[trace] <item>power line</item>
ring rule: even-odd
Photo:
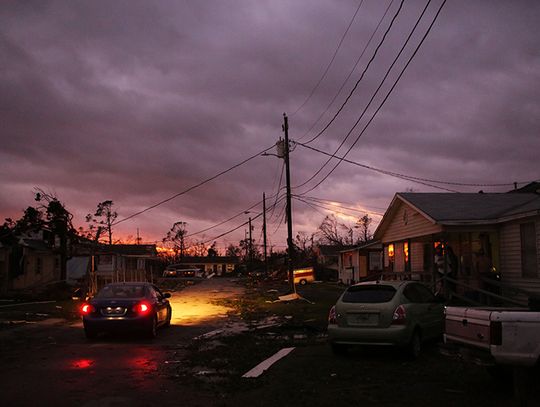
[[[344,138],[335,151],[336,155],[337,153],[345,143],[362,119],[385,82],[391,71],[406,47],[419,24],[427,9],[432,0],[428,0],[428,1],[422,12],[407,37],[400,50],[387,70],[384,76],[360,115],[354,124],[349,130]],[[329,164],[333,157],[330,157],[313,175],[301,184],[295,187],[296,188],[304,186],[312,180]],[[305,143],[309,145],[309,142]]]
[[[248,211],[261,204],[262,201],[260,201],[243,211],[219,223],[209,227],[196,232],[191,233],[185,236],[186,238],[189,237],[200,234],[213,229],[231,221],[232,220],[240,216],[245,214]]]
[[[335,120],[353,95],[368,69],[378,53],[387,36],[399,14],[402,9],[403,4],[405,0],[401,0],[400,4],[390,23],[382,37],[373,54],[363,71],[360,77],[357,81],[347,97],[333,117],[320,132],[306,143],[311,143],[326,131],[329,127]]]
[[[331,201],[329,202],[325,202],[325,201],[310,197],[304,197],[306,196],[300,197],[294,195],[295,198],[302,199],[306,199],[315,203],[317,203],[321,205],[325,205],[325,209],[326,208],[333,210],[337,208],[340,209],[346,209],[355,212],[362,213],[366,213],[379,216],[383,216],[383,214],[378,212],[371,211],[363,209],[354,208],[340,205],[334,205]]]
[[[270,147],[265,149],[258,153],[253,155],[237,164],[207,179],[184,190],[168,198],[135,213],[112,224],[113,226],[124,222],[157,207],[170,201],[195,189],[239,167],[264,153],[273,148],[274,148],[274,144]]]
[[[357,215],[355,214],[350,213],[341,211],[336,209],[344,209],[346,208],[326,205],[321,204],[314,202],[310,202],[300,197],[295,196],[294,198],[299,201],[303,202],[307,204],[333,212],[342,214],[348,216],[357,217]],[[383,217],[383,214],[373,212],[369,211],[362,211],[350,208],[347,209],[363,214],[366,214]]]
[[[443,0],[435,16],[427,30],[411,56],[404,67],[401,71],[394,83],[370,119],[366,124],[353,143],[346,152],[345,154],[325,177],[314,186],[307,191],[305,191],[302,195],[307,193],[311,191],[317,187],[329,177],[332,173],[340,164],[355,145],[377,115],[380,110],[384,105],[395,88],[397,84],[412,61],[431,30],[447,0]],[[440,189],[444,188],[436,187]],[[450,192],[456,192],[455,190]]]
[[[302,196],[302,198],[310,200],[313,200],[317,202],[327,203],[331,205],[335,204],[350,205],[356,205],[356,203],[338,201],[334,200],[321,198],[310,196]],[[388,208],[384,207],[379,207],[367,205],[362,205],[362,207],[369,208],[377,209],[385,211]]]
[[[383,174],[417,183],[437,189],[444,190],[448,192],[452,192],[456,193],[460,191],[458,191],[434,185],[428,183],[419,179],[414,179],[413,177],[409,177],[388,171],[383,170],[379,169],[355,162],[351,160],[346,159],[345,156],[341,157],[334,154],[327,153],[315,148],[306,145],[298,144],[329,156],[333,158],[339,158],[338,164],[344,161],[345,162],[375,171]],[[336,165],[326,176],[317,184],[312,188],[299,195],[303,195],[313,190],[325,180],[333,171],[338,166]]]
[[[196,244],[206,244],[222,237],[233,232],[250,223],[249,219],[248,221],[245,222],[221,234],[210,239],[204,240],[206,241],[199,242]],[[253,217],[252,216],[251,221],[253,221],[257,219],[263,215],[263,212],[261,211]],[[261,200],[258,204],[254,205],[253,206],[253,207],[261,203],[262,202]],[[284,199],[284,197],[282,197],[278,202]],[[267,208],[267,213],[269,210],[269,208]],[[188,247],[192,247],[195,245],[192,245]]]
[[[308,96],[304,101],[291,115],[292,118],[297,113],[304,107],[314,94],[317,89],[326,76],[336,57],[346,36],[352,25],[364,1],[365,0],[361,0],[357,7],[355,12],[349,23],[338,44],[329,63],[328,64],[324,72]]]
[[[346,158],[337,156],[319,149],[297,142],[295,143],[306,148],[334,158],[342,159],[345,162],[367,169],[384,174],[411,181],[423,181],[438,184],[471,187],[493,187],[514,186],[514,184],[528,184],[535,181],[534,180],[503,183],[468,183],[438,180],[413,176],[382,169],[371,166],[347,159]]]
[[[376,26],[367,42],[362,51],[356,60],[355,63],[347,76],[343,81],[340,87],[330,102],[322,113],[318,117],[308,130],[298,139],[301,140],[307,136],[319,122],[322,118],[327,112],[341,93],[345,86],[348,81],[356,69],[360,61],[364,55],[366,51],[370,45],[375,35],[387,14],[394,1],[395,0],[391,0],[388,4],[383,15]],[[320,134],[315,137],[312,141],[320,135]]]

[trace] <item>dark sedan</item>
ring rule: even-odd
[[[168,300],[170,293],[163,293],[153,284],[141,282],[128,282],[126,283],[113,283],[105,286],[90,300],[82,305],[80,309],[82,316],[85,333],[88,339],[93,339],[101,332],[116,332],[139,331],[152,339],[156,336],[158,327],[170,325],[172,311]]]

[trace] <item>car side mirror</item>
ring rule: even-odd
[[[171,296],[171,294],[169,293],[164,293],[163,296],[163,298],[170,298]]]

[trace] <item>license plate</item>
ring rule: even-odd
[[[379,321],[379,315],[375,313],[358,313],[354,314],[347,314],[347,321],[348,325],[355,326],[377,326]]]
[[[125,315],[126,311],[126,307],[106,307],[101,310],[102,315],[107,316],[121,316]]]

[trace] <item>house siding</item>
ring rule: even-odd
[[[382,243],[385,244],[407,239],[429,235],[439,233],[442,231],[442,227],[431,222],[418,212],[405,203],[401,202],[398,207],[396,213],[384,234],[381,238]]]
[[[410,249],[411,267],[411,272],[424,272],[424,247],[423,243],[413,242]]]
[[[500,247],[505,249],[501,250],[500,259],[501,277],[503,281],[510,284],[515,287],[534,292],[540,292],[540,271],[537,278],[523,278],[521,266],[521,240],[520,225],[524,221],[518,221],[505,224],[501,227],[500,234]],[[537,254],[537,268],[540,264],[540,219],[535,219]]]
[[[60,280],[59,270],[55,266],[55,255],[42,253],[32,253],[27,250],[24,257],[24,273],[14,279],[12,283],[12,288],[17,290],[21,289],[38,287],[48,283]],[[38,272],[37,262],[41,261],[40,271]]]

